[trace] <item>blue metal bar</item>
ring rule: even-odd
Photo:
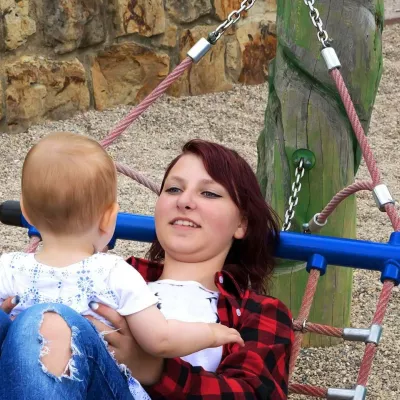
[[[387,278],[393,277],[396,281],[400,279],[400,232],[392,233],[389,243],[385,244],[367,241],[294,233],[282,232],[280,236],[280,243],[276,252],[276,257],[299,261],[309,262],[314,255],[321,255],[325,259],[327,264],[380,271]],[[109,247],[113,247],[117,239],[151,242],[155,239],[155,232],[154,217],[125,213],[118,213],[116,229]],[[30,226],[21,214],[21,226],[28,228],[29,236],[40,234],[34,227]]]
[[[365,241],[295,233],[282,232],[280,236],[280,242],[276,254],[277,257],[294,260],[307,262],[314,254],[319,254],[323,256],[328,264],[372,270],[383,271],[385,265],[388,260],[394,261],[400,264],[400,243],[399,234],[396,232],[392,234],[391,241],[387,244]],[[117,225],[114,237],[117,239],[135,240],[151,242],[155,237],[154,217],[124,213],[120,213],[117,220]]]

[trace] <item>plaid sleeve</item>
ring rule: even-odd
[[[199,400],[203,399],[214,400],[223,398],[234,400],[257,399],[268,400],[287,400],[289,359],[293,340],[293,333],[290,313],[282,303],[276,299],[263,297],[254,295],[248,299],[238,328],[245,342],[245,346],[241,348],[237,345],[232,345],[225,349],[223,360],[215,373],[210,373],[199,367],[193,367],[186,362],[178,358],[166,360],[163,374],[160,381],[154,386],[147,388],[152,399],[172,399],[176,400],[189,398]]]

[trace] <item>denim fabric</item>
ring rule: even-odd
[[[0,400],[60,400],[64,399],[73,400],[83,399],[94,400],[130,400],[148,396],[136,381],[138,393],[142,392],[142,396],[134,397],[130,392],[126,376],[124,376],[109,353],[101,337],[92,324],[83,317],[68,307],[61,304],[39,304],[31,307],[23,312],[11,323],[7,315],[0,310],[0,343],[1,347],[0,364]],[[61,377],[57,377],[48,372],[41,362],[40,358],[43,353],[46,343],[39,331],[43,318],[43,314],[47,311],[58,313],[66,322],[71,329],[72,333],[71,351],[72,355],[68,365],[70,369]]]

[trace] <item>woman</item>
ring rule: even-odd
[[[114,311],[102,305],[92,304],[92,308],[112,323],[118,330],[104,336],[119,362],[126,365],[146,388],[152,399],[221,398],[246,399],[287,399],[289,357],[293,338],[290,313],[280,301],[263,295],[264,288],[273,271],[273,253],[279,236],[275,215],[263,199],[254,174],[248,164],[235,152],[215,143],[193,140],[184,145],[182,153],[167,168],[155,212],[157,240],[151,247],[148,261],[132,258],[128,261],[141,273],[159,298],[161,311],[169,318],[210,322],[218,321],[239,331],[246,344],[243,348],[230,344],[222,349],[207,349],[182,359],[157,359],[143,353],[130,335],[125,320]],[[112,361],[97,338],[94,329],[79,316],[62,308],[41,305],[33,307],[18,317],[9,330],[0,360],[0,396],[12,387],[15,398],[41,398],[46,393],[73,398],[119,399],[129,398],[122,379],[118,378]],[[49,379],[38,367],[43,361],[38,363],[41,347],[37,340],[38,328],[44,339],[64,337],[64,345],[69,345],[66,334],[72,339],[72,357],[67,366],[78,373],[71,378],[65,364],[56,366],[65,372],[62,376],[69,379]],[[91,321],[100,330],[110,330],[96,320]],[[90,362],[83,363],[78,355],[83,353]],[[25,378],[25,372],[32,374],[30,380]],[[35,357],[31,355],[33,347],[37,350]],[[50,364],[58,361],[53,357]],[[33,374],[36,384],[31,383]]]

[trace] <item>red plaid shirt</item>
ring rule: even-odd
[[[234,280],[231,275],[223,271],[215,275],[215,283],[220,293],[218,303],[218,314],[222,324],[237,329],[240,333],[245,343],[244,348],[236,344],[224,346],[221,363],[215,373],[207,372],[201,367],[194,367],[180,358],[166,359],[163,375],[158,383],[147,389],[153,400],[164,399],[174,399],[210,400],[225,399],[238,400],[261,399],[280,400],[287,399],[289,358],[293,341],[293,332],[290,312],[280,301],[274,298],[259,295],[250,290],[242,291]],[[163,265],[132,257],[127,261],[135,267],[147,282],[158,281],[163,269]]]

